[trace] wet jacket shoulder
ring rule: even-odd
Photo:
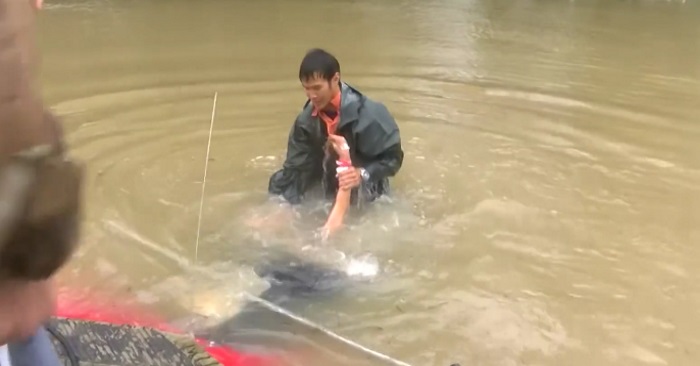
[[[35,71],[37,56],[35,45],[35,11],[29,0],[0,0],[0,202],[4,208],[0,214],[0,278],[7,277],[37,279],[49,277],[67,261],[77,242],[80,214],[80,196],[82,181],[82,167],[65,156],[60,122],[44,105],[35,88]]]
[[[356,123],[347,118],[345,125],[341,122],[339,129],[349,142],[351,146],[351,155],[355,166],[363,167],[369,172],[370,180],[375,181],[383,180],[396,175],[402,166],[404,154],[401,144],[400,130],[393,116],[384,104],[360,94],[360,102],[358,106],[358,117]],[[354,108],[354,105],[350,104],[347,109]],[[352,89],[356,93],[360,93]]]

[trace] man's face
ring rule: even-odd
[[[339,75],[337,72],[330,82],[326,80],[320,75],[315,75],[308,79],[302,81],[302,86],[303,86],[307,97],[317,109],[322,109],[327,106],[337,90],[337,87],[339,79]]]

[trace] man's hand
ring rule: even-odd
[[[349,151],[349,147],[346,140],[343,136],[339,135],[332,134],[328,136],[328,137],[334,149],[341,159],[345,159],[350,160]]]
[[[362,181],[361,177],[360,168],[351,168],[353,169],[348,169],[342,172],[338,173],[339,188],[345,190],[349,190],[354,188],[359,187]]]

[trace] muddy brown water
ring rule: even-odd
[[[233,294],[261,289],[240,258],[279,241],[294,248],[312,242],[304,229],[284,227],[282,231],[252,230],[245,221],[264,210],[268,177],[281,163],[289,127],[305,99],[296,74],[299,61],[308,47],[326,47],[340,58],[344,80],[387,105],[400,123],[406,156],[404,167],[394,181],[394,201],[377,205],[334,244],[347,253],[371,252],[378,259],[382,273],[362,292],[313,305],[303,315],[361,343],[415,365],[677,365],[695,365],[700,359],[699,197],[700,167],[700,10],[697,3],[676,1],[488,1],[484,0],[316,1],[75,1],[49,2],[41,15],[42,79],[44,96],[65,121],[72,152],[89,163],[87,206],[82,249],[62,275],[62,286],[116,294],[125,301],[143,303],[173,318],[207,312],[223,318],[236,311]],[[198,258],[194,261],[197,218],[213,93],[218,95]],[[305,228],[321,224],[320,216],[309,215]]]

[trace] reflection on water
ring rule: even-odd
[[[73,0],[49,5],[42,15],[43,88],[54,109],[64,117],[72,150],[90,164],[83,249],[63,275],[63,285],[108,289],[153,306],[175,319],[198,313],[225,320],[242,307],[235,295],[243,291],[261,293],[267,286],[250,269],[262,249],[283,248],[303,255],[305,247],[322,248],[310,258],[338,265],[332,254],[341,251],[349,256],[372,253],[380,273],[369,283],[301,310],[302,314],[348,337],[416,365],[529,365],[692,365],[698,361],[700,285],[698,267],[700,151],[698,126],[700,5],[678,1],[577,1],[556,2],[499,0],[270,2],[168,1]],[[295,71],[306,48],[325,46],[340,58],[344,80],[387,105],[400,123],[406,156],[404,167],[393,182],[394,198],[370,209],[324,250],[312,233],[323,223],[323,208],[253,228],[247,223],[269,212],[264,199],[269,175],[281,164],[290,125],[304,102]],[[198,261],[194,261],[197,217],[213,93],[219,93]]]

